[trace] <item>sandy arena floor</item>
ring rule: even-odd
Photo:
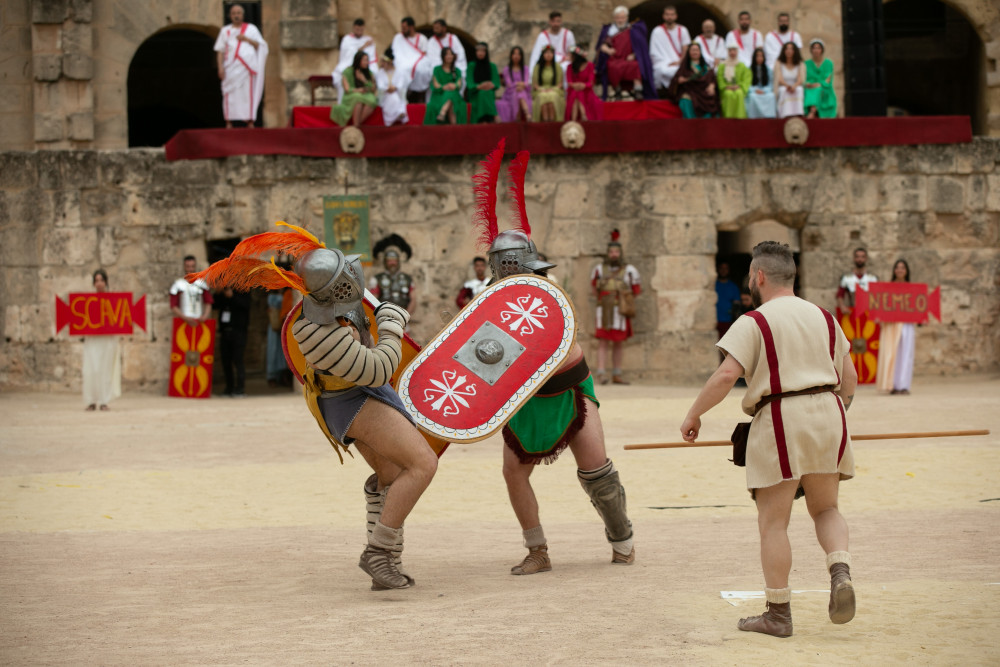
[[[364,542],[363,461],[340,465],[296,394],[191,401],[139,395],[122,397],[107,413],[84,413],[78,395],[0,394],[0,664],[782,664],[998,664],[1000,652],[1000,377],[977,377],[969,381],[919,378],[910,397],[883,396],[863,387],[848,418],[853,433],[990,428],[991,437],[856,443],[857,478],[842,485],[842,508],[850,525],[859,611],[850,625],[833,626],[826,615],[828,577],[803,502],[796,503],[790,532],[793,545],[794,637],[783,640],[737,631],[737,618],[762,611],[762,601],[723,600],[721,591],[762,591],[754,508],[725,449],[622,451],[625,443],[679,440],[678,425],[697,387],[599,387],[609,452],[622,474],[636,531],[637,561],[633,567],[612,567],[601,524],[577,482],[571,455],[537,471],[535,479],[554,568],[550,573],[518,578],[507,574],[524,553],[500,472],[500,438],[447,450],[435,480],[407,523],[406,565],[419,583],[411,590],[373,593],[356,563]],[[737,392],[705,417],[703,439],[726,438],[740,416]]]

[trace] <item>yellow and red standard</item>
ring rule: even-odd
[[[861,313],[856,309],[850,314],[843,314],[838,310],[838,316],[845,335],[851,343],[851,360],[857,372],[859,384],[870,384],[876,382],[880,329],[879,323],[869,318],[868,313]]]
[[[189,326],[182,318],[174,318],[171,355],[170,377],[168,385],[168,395],[173,397],[196,398],[210,398],[212,389],[212,368],[214,357],[216,321],[212,319],[202,322],[196,326]]]

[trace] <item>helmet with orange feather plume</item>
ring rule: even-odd
[[[524,201],[524,180],[530,154],[526,151],[520,151],[509,167],[511,204],[515,225],[514,229],[499,232],[496,211],[497,196],[496,191],[500,168],[504,152],[505,140],[501,139],[497,146],[481,164],[485,168],[473,177],[477,209],[473,224],[480,231],[478,239],[480,247],[488,247],[489,262],[494,281],[516,274],[542,272],[556,266],[539,258],[537,249],[530,236],[531,232]]]
[[[364,277],[359,255],[344,256],[339,249],[327,249],[319,239],[303,228],[278,221],[277,225],[289,228],[290,232],[268,232],[249,237],[238,244],[228,258],[218,261],[204,271],[186,276],[190,283],[201,278],[214,288],[230,287],[240,292],[259,287],[276,290],[290,286],[303,294],[303,315],[316,324],[330,324],[340,317],[347,317],[363,332],[368,328],[361,304],[364,292]],[[289,271],[276,265],[274,256],[287,255],[294,259],[293,271]]]

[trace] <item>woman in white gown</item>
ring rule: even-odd
[[[408,124],[406,93],[410,81],[407,73],[394,66],[394,57],[392,47],[388,47],[383,54],[379,68],[375,75],[375,79],[379,97],[379,105],[382,111],[385,126],[391,126],[395,124]]]
[[[777,114],[779,118],[804,115],[804,87],[805,69],[798,47],[792,42],[788,42],[784,46],[774,68],[774,82],[777,101]]]
[[[118,335],[89,335],[84,338],[83,363],[83,402],[87,411],[101,410],[106,411],[111,400],[121,395],[121,372]],[[101,268],[94,272],[92,280],[96,292],[100,293],[107,292],[108,280],[106,272]]]
[[[914,366],[915,344],[915,324],[900,322],[882,322],[880,333],[880,343],[876,381],[878,389],[893,394],[909,394]],[[900,259],[894,264],[892,281],[897,282],[910,282],[909,265],[904,259]]]

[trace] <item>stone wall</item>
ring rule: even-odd
[[[140,44],[158,32],[184,26],[211,33],[221,27],[221,1],[159,0],[144,3],[133,0],[6,0],[0,4],[0,150],[91,148],[122,148],[128,146],[128,68]],[[492,44],[494,59],[501,62],[510,46],[520,44],[529,49],[552,7],[558,6],[580,40],[594,41],[616,3],[603,0],[502,0],[498,2],[446,0],[388,0],[376,3],[359,0],[262,0],[263,33],[271,48],[266,74],[264,120],[266,127],[286,126],[293,106],[309,103],[309,75],[330,73],[335,65],[340,37],[350,30],[352,19],[363,16],[381,51],[389,44],[402,16],[411,15],[421,27],[440,17],[475,39]],[[793,25],[805,38],[820,37],[827,43],[827,53],[836,65],[836,86],[842,100],[843,63],[840,3],[826,0],[719,0],[701,3],[734,27],[739,10],[752,11],[756,28],[766,31],[773,28],[777,11],[790,11]],[[1000,7],[992,0],[950,0],[976,30],[983,42],[984,104],[988,133],[1000,136]],[[657,2],[624,3],[633,8]]]
[[[952,375],[1000,368],[1000,139],[979,139],[968,145],[875,148],[671,153],[592,156],[536,156],[528,172],[527,208],[538,245],[558,266],[553,273],[573,296],[583,327],[581,337],[592,354],[593,307],[587,275],[604,249],[610,228],[620,227],[628,259],[641,271],[645,284],[625,365],[634,378],[677,382],[702,380],[714,367],[714,264],[719,231],[736,231],[762,221],[776,221],[794,230],[800,246],[803,296],[832,309],[835,287],[855,245],[869,247],[873,272],[886,277],[898,256],[908,259],[915,280],[942,286],[942,322],[921,328],[917,337],[917,372]],[[5,341],[0,354],[0,388],[77,389],[79,382],[81,345],[54,329],[54,296],[90,289],[90,275],[99,265],[107,268],[113,289],[147,294],[150,328],[125,341],[124,385],[163,392],[167,378],[170,320],[166,288],[180,273],[182,257],[189,252],[205,260],[207,242],[267,231],[278,219],[322,230],[322,195],[349,192],[370,194],[373,239],[395,230],[409,240],[416,253],[406,269],[415,275],[421,301],[412,326],[416,339],[426,341],[441,327],[441,311],[454,312],[453,298],[476,251],[470,230],[473,202],[470,178],[477,167],[477,158],[379,159],[316,159],[264,156],[167,163],[159,150],[56,151],[0,154],[4,185],[0,200],[0,327]]]

